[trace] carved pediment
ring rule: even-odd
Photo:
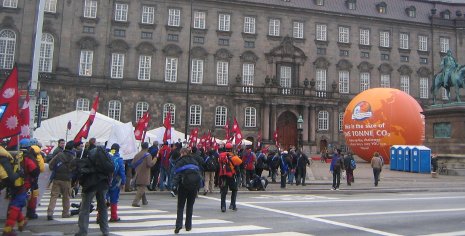
[[[382,74],[391,74],[391,73],[393,70],[392,66],[387,63],[385,63],[381,64],[378,68],[378,69],[381,73]]]
[[[208,56],[208,52],[202,47],[199,46],[192,48],[191,51],[192,58],[204,59]]]
[[[215,59],[217,60],[228,61],[233,57],[232,53],[229,50],[222,48],[218,50],[217,50],[215,54],[214,55]]]
[[[323,57],[320,57],[316,59],[313,63],[314,64],[316,68],[325,69],[329,68],[330,63],[327,59]]]
[[[373,64],[369,64],[371,63],[364,61],[360,63],[357,67],[358,68],[360,72],[369,72],[374,68]]]
[[[155,53],[156,49],[153,45],[152,43],[146,42],[141,42],[136,48],[137,51],[141,54],[151,54]]]
[[[412,71],[413,72],[411,68],[410,67],[406,65],[401,65],[403,66],[399,67],[398,71],[400,74],[401,75],[411,75]]]
[[[117,40],[113,40],[109,45],[110,50],[111,48],[111,52],[117,52],[124,53],[128,51],[130,47],[129,46],[124,40],[119,39]]]
[[[339,70],[351,70],[353,66],[349,61],[345,59],[341,59],[336,65],[336,68]]]
[[[178,46],[174,44],[170,44],[166,46],[165,46],[163,50],[162,50],[165,55],[168,56],[178,57],[179,56],[182,54],[182,49]]]
[[[258,61],[259,57],[253,52],[251,51],[247,51],[241,54],[240,59],[244,62],[250,62],[254,63]]]
[[[280,45],[274,48],[268,53],[267,52],[266,57],[270,60],[272,60],[268,57],[290,58],[294,59],[298,59],[302,60],[299,62],[303,63],[307,58],[307,57],[303,51],[299,48],[293,45],[293,40],[290,36],[285,36]]]
[[[85,36],[87,37],[82,37],[77,43],[80,48],[84,50],[84,49],[93,50],[99,45],[97,41],[92,37]]]
[[[419,77],[427,77],[431,76],[432,73],[430,69],[426,67],[421,67],[417,70],[417,75],[418,73]]]

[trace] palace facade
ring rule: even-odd
[[[285,147],[301,145],[314,153],[326,146],[345,146],[342,130],[342,117],[346,106],[354,96],[367,89],[377,87],[397,88],[410,94],[423,106],[430,105],[432,100],[430,89],[433,74],[439,71],[441,58],[450,48],[459,63],[465,63],[465,50],[463,46],[465,34],[465,4],[435,1],[403,0],[103,0],[46,0],[40,60],[40,103],[44,106],[43,118],[53,117],[76,109],[89,110],[96,92],[100,92],[99,112],[122,122],[135,122],[147,110],[153,115],[149,129],[161,126],[168,110],[172,111],[172,124],[178,130],[189,133],[192,128],[200,128],[201,132],[211,130],[216,137],[224,138],[224,125],[236,117],[245,138],[255,141],[259,132],[265,143],[274,143],[273,134],[277,129],[280,144]],[[0,67],[3,81],[5,73],[17,62],[20,73],[21,88],[26,89],[31,70],[37,0],[4,0],[0,9]],[[297,129],[299,116],[303,120],[302,129]]]

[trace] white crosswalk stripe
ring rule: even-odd
[[[176,211],[170,212],[156,209],[138,208],[130,206],[118,206],[118,216],[123,220],[119,222],[109,222],[111,235],[127,236],[172,235],[176,218]],[[253,225],[241,225],[231,221],[220,219],[209,219],[194,215],[193,226],[191,232],[186,232],[184,228],[179,234],[219,234],[223,233],[228,234],[234,233],[235,235],[248,236],[263,236],[267,235],[276,236],[292,235],[299,236],[310,236],[312,235],[295,232],[287,232],[271,233],[273,229],[261,226]],[[75,216],[69,218],[61,218],[62,204],[61,199],[58,199],[54,212],[54,222],[58,222],[64,224],[77,223],[79,217]],[[47,191],[43,196],[37,209],[37,213],[46,216],[50,195]],[[99,232],[99,226],[96,222],[96,216],[97,212],[95,209],[91,214],[89,221],[89,236]],[[71,202],[79,204],[79,199],[71,199]],[[96,203],[94,205],[96,209]]]

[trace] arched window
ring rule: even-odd
[[[76,104],[76,110],[87,111],[89,111],[89,106],[90,102],[89,99],[85,98],[78,98]]]
[[[0,68],[5,69],[11,69],[13,68],[15,52],[16,36],[16,35],[14,31],[5,29],[0,31]]]
[[[136,121],[139,120],[148,109],[149,105],[147,102],[137,102],[136,107]]]
[[[163,120],[165,119],[168,113],[168,111],[170,111],[171,117],[171,123],[172,125],[175,124],[175,116],[176,108],[174,104],[170,103],[166,103],[165,105],[164,103],[163,110]]]
[[[117,100],[111,100],[110,102],[109,100],[108,115],[111,118],[119,121],[120,120],[121,112],[121,102]]]
[[[325,131],[329,130],[329,113],[326,111],[320,111],[318,114],[318,130],[321,131]]]
[[[245,110],[245,127],[256,127],[256,109],[253,107],[246,107]]]
[[[201,124],[201,106],[199,105],[191,105],[190,108],[190,125],[196,126],[200,126]]]
[[[222,127],[226,125],[227,113],[227,107],[223,106],[218,106],[216,107],[215,118],[215,126],[219,126]]]
[[[42,36],[40,51],[39,64],[39,71],[42,72],[52,72],[53,53],[54,47],[54,39],[52,35],[48,33],[43,33]]]

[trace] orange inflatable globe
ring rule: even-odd
[[[383,157],[385,162],[389,163],[389,150],[392,145],[421,145],[424,140],[425,134],[425,126],[424,117],[421,113],[422,109],[415,99],[406,93],[397,89],[387,88],[374,88],[365,91],[354,97],[345,110],[343,122],[343,127],[346,143],[356,155],[360,156],[364,160],[370,161],[374,152],[379,152]]]

